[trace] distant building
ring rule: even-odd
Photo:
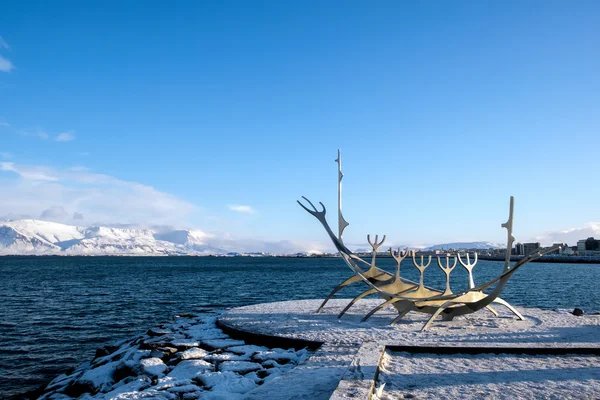
[[[573,247],[566,246],[561,250],[561,254],[570,256],[571,255],[575,255],[576,253],[576,246],[571,246]]]
[[[524,247],[522,243],[516,243],[515,245],[513,254],[516,255],[524,255]]]
[[[541,248],[539,241],[534,243],[524,243],[523,246],[524,255],[528,255]]]
[[[585,256],[600,255],[600,240],[597,240],[592,237],[588,237],[590,238],[579,240],[577,243],[578,256]]]
[[[564,243],[553,243],[552,247],[556,246],[560,246],[561,247],[547,254],[554,254],[558,255],[559,254],[563,254],[563,252],[568,246]]]

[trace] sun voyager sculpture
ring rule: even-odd
[[[496,316],[499,314],[491,307],[493,303],[506,307],[521,320],[525,319],[517,310],[499,296],[512,275],[524,265],[548,253],[555,251],[559,246],[536,251],[523,257],[511,267],[511,250],[515,239],[512,235],[513,221],[514,198],[510,196],[509,218],[500,226],[507,229],[506,257],[503,272],[498,276],[480,285],[475,285],[472,272],[477,262],[477,253],[471,258],[468,253],[464,256],[457,252],[437,257],[437,265],[444,272],[446,279],[445,289],[441,290],[425,286],[424,281],[425,270],[431,265],[432,258],[430,254],[425,262],[423,254],[418,258],[418,250],[389,250],[397,265],[393,274],[377,267],[376,263],[378,250],[385,243],[386,235],[380,242],[377,234],[373,241],[369,234],[366,239],[372,248],[372,255],[370,263],[350,251],[344,244],[342,237],[343,231],[349,224],[342,215],[342,179],[341,154],[338,149],[338,157],[335,161],[338,165],[338,231],[336,236],[326,220],[326,207],[319,201],[322,210],[318,210],[310,200],[302,196],[308,205],[298,201],[299,205],[316,218],[323,226],[342,258],[355,274],[336,287],[320,306],[316,313],[321,312],[328,301],[341,289],[349,285],[360,282],[367,285],[367,289],[349,302],[338,317],[342,317],[356,302],[369,295],[377,293],[384,301],[366,314],[361,321],[365,321],[378,311],[388,306],[393,306],[399,314],[390,324],[395,324],[411,311],[432,315],[421,329],[426,331],[435,319],[441,315],[444,321],[451,321],[454,317],[473,313],[485,308]],[[452,292],[450,282],[451,274],[458,262],[468,273],[468,289],[457,293]],[[420,275],[419,283],[403,278],[400,274],[401,262],[408,257],[411,258]]]

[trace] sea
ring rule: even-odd
[[[233,257],[76,257],[50,256],[44,257],[0,257],[0,398],[18,397],[47,383],[56,376],[92,359],[98,347],[139,334],[181,313],[219,312],[232,307],[267,302],[326,297],[334,287],[350,276],[351,272],[339,258]],[[509,282],[501,297],[517,306],[553,309],[571,309],[578,307],[588,313],[600,311],[600,292],[597,288],[600,277],[600,264],[531,263],[518,270]],[[475,283],[481,283],[500,274],[504,263],[497,261],[480,261],[474,269]],[[444,289],[445,276],[434,261],[425,273],[425,284]],[[455,292],[468,286],[466,272],[459,264],[452,273],[452,288]],[[408,259],[401,266],[401,275],[412,280],[418,280],[418,272]],[[366,288],[359,283],[341,290],[336,297],[354,297]],[[395,268],[394,259],[382,257],[377,265],[390,271]]]

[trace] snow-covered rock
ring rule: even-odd
[[[60,375],[47,386],[40,400],[67,400],[72,395],[81,400],[105,400],[146,399],[173,400],[224,399],[229,400],[242,399],[249,392],[257,388],[272,377],[278,376],[295,367],[295,363],[280,365],[272,360],[272,368],[265,370],[262,364],[250,361],[253,354],[296,353],[296,358],[301,358],[305,351],[273,349],[261,346],[248,345],[243,341],[231,339],[216,327],[215,315],[194,316],[189,314],[148,330],[140,336],[104,347],[92,362],[83,363],[71,373]],[[222,346],[209,353],[204,349],[188,346],[200,342],[189,338],[191,333],[199,336],[218,337],[212,344],[234,348],[238,354],[228,351]],[[161,340],[179,345],[179,352],[174,348],[161,347]],[[204,336],[203,331],[210,332]]]
[[[160,377],[164,376],[164,372],[168,369],[167,365],[159,358],[148,358],[140,360],[140,363],[144,372],[152,376]]]
[[[213,393],[217,392],[226,393],[245,393],[257,387],[257,384],[252,379],[244,377],[230,371],[223,372],[217,372],[198,375],[197,380],[201,382],[206,387],[210,389]]]
[[[219,370],[223,372],[228,372],[226,371],[234,372],[242,374],[259,370],[262,368],[260,364],[254,362],[244,361],[224,361],[219,366]]]
[[[210,349],[225,348],[236,346],[241,346],[245,344],[245,342],[240,340],[231,339],[227,338],[228,339],[224,339],[204,340],[202,341],[202,345]]]
[[[229,347],[226,349],[230,352],[240,355],[244,355],[246,354],[251,355],[255,353],[260,352],[268,351],[269,349],[263,346],[251,345],[241,345],[239,346],[235,346]]]
[[[180,354],[182,355],[179,357],[183,360],[190,359],[201,359],[209,354],[206,350],[194,347],[187,350]]]
[[[195,378],[198,374],[205,372],[214,370],[214,366],[210,363],[206,361],[202,360],[184,360],[179,363],[168,375],[179,380]]]

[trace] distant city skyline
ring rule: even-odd
[[[197,229],[218,237],[328,243],[328,239],[296,202],[302,195],[327,206],[330,223],[336,225],[336,149],[342,149],[344,180],[343,216],[351,223],[344,235],[346,242],[361,246],[367,234],[388,235],[386,245],[424,246],[442,243],[484,241],[506,244],[506,231],[499,226],[506,221],[510,195],[515,196],[515,235],[518,242],[567,243],[573,247],[581,238],[600,237],[599,188],[593,178],[600,167],[598,154],[600,87],[600,56],[596,50],[600,37],[600,4],[594,2],[530,4],[514,1],[495,4],[464,2],[441,4],[382,2],[375,6],[357,2],[188,3],[175,7],[162,3],[85,2],[63,1],[44,3],[23,1],[6,4],[0,14],[0,219],[34,218],[76,225],[157,226]]]

